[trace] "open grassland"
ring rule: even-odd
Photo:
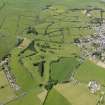
[[[29,58],[25,58],[27,59],[23,60],[24,66],[28,71],[32,77],[35,83],[34,83],[36,86],[42,83],[43,79],[44,78],[41,78],[39,70],[39,68],[34,66],[30,59]]]
[[[87,61],[83,63],[78,69],[76,75],[75,73],[75,78],[80,81],[83,82],[87,82],[87,83],[91,80],[96,80],[100,82],[100,83],[104,85],[105,83],[105,69],[98,66],[92,62],[91,61]]]
[[[54,89],[52,89],[48,95],[48,97],[45,102],[44,105],[71,105],[69,101],[65,98],[58,92]],[[54,98],[54,96],[55,96],[55,97]]]
[[[5,105],[41,105],[41,103],[37,96],[37,95],[39,91],[38,89],[38,91],[34,90],[35,91],[30,91],[29,93],[22,96],[11,102]]]
[[[80,62],[76,60],[78,59],[71,57],[69,58],[62,58],[58,61],[52,62],[51,65],[51,76],[53,80],[58,80],[60,82],[67,80],[71,79],[70,78],[70,77],[75,70],[79,63]]]
[[[73,56],[79,56],[80,54],[80,50],[77,46],[69,44],[68,42],[67,44],[63,44],[60,50],[57,51],[57,55],[60,57],[73,57],[71,56],[75,57]]]
[[[85,0],[87,1],[81,0],[60,0],[54,1],[56,0],[48,0],[44,1],[40,0],[29,0],[31,1],[25,0],[9,0],[11,1],[5,0],[0,0],[0,6],[3,8],[0,8],[0,49],[0,57],[8,53],[14,46],[15,45],[17,36],[21,36],[22,32],[29,26],[35,26],[39,33],[42,34],[47,26],[53,21],[54,23],[50,28],[49,26],[48,32],[54,31],[56,29],[60,29],[60,28],[64,29],[64,39],[67,40],[71,40],[76,37],[80,37],[82,35],[87,35],[93,33],[93,30],[89,29],[79,29],[74,27],[82,26],[86,26],[88,23],[90,19],[81,13],[81,11],[71,11],[67,9],[76,8],[88,8],[88,6],[92,7],[92,6],[104,8],[105,3],[100,2],[100,0]],[[61,37],[56,38],[53,37],[55,36],[59,34],[59,32],[56,32],[50,40],[51,41],[57,41],[61,39]],[[52,5],[50,9],[46,10],[45,11],[46,5]],[[78,21],[80,22],[73,22],[75,21],[79,20]],[[70,30],[67,29],[69,28]],[[4,2],[4,6],[3,4]],[[94,16],[94,13],[93,14]]]
[[[20,49],[17,48],[15,49],[11,52],[12,55],[10,61],[10,66],[11,70],[14,75],[16,79],[16,83],[20,86],[22,90],[28,90],[34,88],[35,88],[35,81],[32,77],[29,71],[27,71],[24,67],[19,61],[18,53],[19,54],[20,53]]]
[[[55,87],[56,91],[58,92],[63,96],[70,102],[71,102],[72,105],[96,105],[97,101],[99,97],[99,95],[97,94],[91,94],[88,89],[87,84],[81,84],[83,83],[76,84],[72,83],[69,83],[65,84],[59,84],[56,86]]]
[[[12,100],[16,97],[16,96],[13,90],[10,86],[7,79],[6,78],[6,77],[3,71],[0,71],[0,104],[3,104]]]
[[[69,80],[73,72],[77,69],[78,72],[75,74],[75,78],[81,82],[86,82],[87,83],[91,80],[96,80],[103,84],[104,84],[105,80],[105,70],[102,68],[97,66],[91,62],[87,61],[78,68],[77,67],[80,62],[73,56],[80,56],[80,49],[73,43],[75,38],[78,38],[93,34],[94,32],[90,25],[90,20],[96,18],[100,18],[100,11],[91,11],[91,17],[86,16],[81,9],[101,8],[105,9],[105,4],[99,0],[0,0],[0,58],[9,53],[10,53],[9,64],[11,71],[14,75],[17,84],[21,90],[24,90],[25,94],[20,94],[23,96],[20,96],[14,100],[8,103],[7,105],[41,105],[43,102],[46,94],[40,94],[44,92],[39,92],[42,87],[38,85],[47,84],[50,76],[53,80],[57,80],[60,82],[65,80]],[[66,84],[64,85],[57,85],[54,90],[53,88],[49,93],[44,105],[95,105],[97,101],[97,95],[91,95],[87,89],[87,84],[79,84],[75,86],[72,84]],[[4,103],[10,100],[15,97],[15,93],[11,89],[7,80],[3,72],[0,70],[0,89],[0,104]],[[34,42],[35,51],[26,48],[24,52],[21,51],[24,49],[15,48],[18,38],[25,38],[32,39]],[[34,66],[38,61],[38,63],[43,60],[45,60],[44,69],[44,76],[40,78],[40,74],[38,70],[38,66]],[[37,34],[27,34],[29,26],[30,27],[34,28]],[[51,64],[52,61],[56,61],[60,58],[64,58],[59,61],[60,62],[55,62]],[[25,43],[20,46],[27,46],[28,42]],[[103,18],[105,18],[105,14],[104,12]],[[2,85],[6,87],[2,88]],[[36,91],[38,87],[38,93]],[[76,9],[78,10],[71,10]]]

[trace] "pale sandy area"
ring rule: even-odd
[[[97,65],[101,67],[105,68],[105,63],[104,63],[101,61],[96,60],[91,58],[88,59],[93,62]]]
[[[45,90],[39,94],[38,95],[39,100],[40,98],[41,103],[43,103],[45,99],[47,94],[47,90]]]

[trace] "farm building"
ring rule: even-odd
[[[101,89],[101,85],[96,82],[98,81],[91,81],[88,83],[88,87],[91,93],[95,93]]]

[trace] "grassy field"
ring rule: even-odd
[[[12,100],[16,97],[16,96],[13,90],[10,86],[7,79],[6,78],[6,77],[3,71],[0,71],[0,104],[3,104]],[[2,89],[2,87],[3,87],[3,88]]]
[[[34,85],[35,81],[32,77],[29,71],[27,71],[24,67],[19,61],[18,53],[19,54],[20,53],[20,49],[18,48],[17,48],[15,49],[11,52],[12,55],[10,61],[10,66],[11,70],[14,75],[16,79],[17,84],[21,87],[22,90],[28,90],[34,88],[35,88],[35,83]]]
[[[90,25],[90,20],[97,17],[100,17],[100,13],[96,11],[92,12],[92,19],[81,12],[84,12],[80,10],[73,11],[72,8],[78,9],[83,8],[87,9],[88,8],[105,8],[105,4],[99,0],[0,0],[0,58],[9,53],[11,54],[9,65],[12,73],[13,73],[16,79],[16,82],[27,94],[7,104],[8,105],[41,105],[41,103],[37,96],[40,92],[39,93],[35,92],[37,87],[40,89],[38,86],[42,82],[46,84],[49,80],[49,76],[50,64],[51,64],[51,71],[52,79],[60,81],[68,80],[75,69],[79,62],[74,56],[80,56],[80,49],[73,44],[74,38],[78,38],[94,34],[94,30],[86,26]],[[79,86],[74,88],[71,85],[63,88],[65,92],[64,94],[60,91],[53,89],[48,95],[45,105],[70,105],[71,101],[75,105],[85,105],[85,102],[90,105],[94,105],[95,103],[96,96],[89,95],[87,90],[84,84],[80,84]],[[90,80],[96,80],[104,84],[105,80],[104,76],[105,74],[105,70],[102,68],[97,66],[89,61],[87,61],[79,67],[75,76],[75,78],[82,82],[87,82]],[[15,95],[9,86],[4,74],[0,70],[0,86],[5,85],[7,86],[0,90],[0,102],[7,102],[11,97],[15,97]],[[19,55],[22,50],[16,47],[16,42],[19,37],[32,39],[35,43],[34,42],[35,51],[28,49],[23,53],[19,57]],[[44,70],[45,69],[43,78],[39,77],[38,67],[34,67],[33,64],[42,60],[42,59],[46,61],[44,66]],[[28,34],[28,27],[33,27],[37,31],[38,35],[34,34]],[[59,59],[60,58],[64,58],[58,62],[50,63]],[[78,100],[83,100],[82,99],[86,101],[82,103]],[[32,56],[28,56],[34,53],[36,54]],[[84,92],[80,98],[81,92]],[[72,90],[69,92],[69,88]],[[94,100],[90,100],[91,97]],[[69,95],[71,99],[68,98]],[[53,97],[56,96],[56,98]],[[79,97],[79,99],[76,98]]]
[[[73,57],[69,58],[62,58],[57,62],[52,62],[51,65],[51,75],[53,80],[58,80],[59,82],[70,79],[70,77],[75,69],[77,68],[75,67],[79,64],[79,60],[78,62],[76,58],[71,58]]]
[[[2,56],[8,53],[14,46],[16,42],[16,37],[22,35],[22,33],[26,27],[31,26],[35,26],[39,32],[39,33],[43,31],[40,30],[44,30],[48,24],[52,22],[53,21],[55,21],[55,24],[50,27],[49,30],[50,31],[55,29],[64,28],[65,38],[65,40],[70,40],[76,37],[80,37],[81,33],[83,35],[87,35],[91,33],[93,31],[87,29],[83,31],[82,32],[83,28],[80,32],[79,30],[75,28],[71,28],[71,26],[79,26],[88,24],[88,22],[89,18],[80,13],[82,12],[81,11],[77,12],[68,11],[70,12],[66,13],[67,11],[65,10],[72,8],[87,8],[88,6],[92,7],[90,6],[104,7],[104,3],[101,3],[100,0],[85,0],[87,1],[81,0],[60,0],[54,1],[56,0],[48,0],[44,1],[40,0],[29,0],[31,1],[26,0],[20,1],[22,0],[9,0],[11,1],[5,0],[0,0],[0,5],[1,7],[4,2],[5,4],[0,11],[0,17],[1,15],[0,22],[0,56]],[[63,22],[66,21],[72,21],[77,19],[73,18],[76,16],[79,17],[80,22],[78,24],[75,22]],[[46,5],[52,5],[52,9],[45,12],[43,9],[46,8]],[[56,16],[52,16],[52,12],[55,13],[58,15]],[[69,26],[70,30],[68,32],[67,29]],[[50,39],[52,40],[56,40],[56,38],[54,39]],[[57,7],[57,11],[55,11],[56,9]],[[57,41],[59,38],[58,36]],[[54,11],[52,10],[55,9]],[[59,33],[54,33],[57,34]],[[70,35],[65,35],[68,34]],[[59,15],[60,14],[62,15]],[[69,18],[70,17],[72,18]],[[62,21],[63,20],[65,21]]]
[[[41,78],[39,70],[39,68],[34,66],[30,59],[28,58],[27,58],[23,60],[24,66],[28,71],[31,75],[34,80],[35,83],[33,83],[37,86],[42,83],[43,79],[44,78]]]
[[[55,87],[56,91],[60,93],[62,95],[70,102],[71,102],[72,105],[96,105],[97,101],[99,97],[99,95],[97,94],[91,94],[88,89],[87,84],[78,83],[80,84],[78,84],[68,83],[66,84],[59,84],[56,86]]]
[[[44,105],[71,105],[69,101],[65,98],[58,92],[54,89],[52,89],[49,94],[47,99],[46,100]],[[55,97],[54,98],[54,96],[55,96]]]
[[[27,94],[18,98],[15,100],[5,105],[41,105],[41,103],[37,96],[39,89],[38,91],[34,90],[35,91],[31,91]]]
[[[87,61],[83,63],[78,69],[76,75],[75,73],[75,78],[80,81],[83,82],[89,82],[91,80],[96,80],[100,82],[100,83],[104,85],[105,83],[105,69],[98,66],[92,62],[91,61]]]

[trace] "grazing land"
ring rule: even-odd
[[[99,94],[95,95],[91,94],[88,89],[87,87],[86,89],[87,84],[82,83],[81,85],[81,83],[77,84],[73,83],[69,83],[65,84],[59,84],[56,86],[55,87],[56,91],[57,91],[62,95],[70,102],[71,102],[72,105],[85,105],[83,104],[88,103],[90,105],[96,105],[99,97]]]
[[[15,97],[16,99],[16,96],[14,92],[14,90],[12,90],[7,79],[6,78],[6,77],[3,71],[0,71],[0,104],[4,104],[14,99]]]
[[[51,67],[51,73],[52,79],[57,80],[60,82],[69,80],[71,76],[75,70],[76,69],[78,68],[76,68],[79,64],[79,60],[78,62],[76,58],[62,58],[58,61],[52,62]]]
[[[48,104],[52,105],[54,104],[55,105],[71,105],[66,98],[65,98],[58,92],[54,89],[52,90],[51,90],[48,96],[48,97],[45,102],[45,105],[50,105]],[[55,96],[56,96],[56,98],[52,98]],[[52,103],[53,100],[54,103]]]
[[[92,62],[90,61],[85,61],[87,62],[83,62],[85,63],[81,65],[78,69],[75,76],[76,79],[82,82],[87,82],[91,80],[96,80],[100,82],[100,83],[104,85],[105,78],[104,77],[105,73],[105,69],[96,65]]]
[[[105,64],[105,0],[0,0],[0,105],[105,105],[105,68],[100,66]],[[101,62],[101,64],[98,63],[93,61]]]

